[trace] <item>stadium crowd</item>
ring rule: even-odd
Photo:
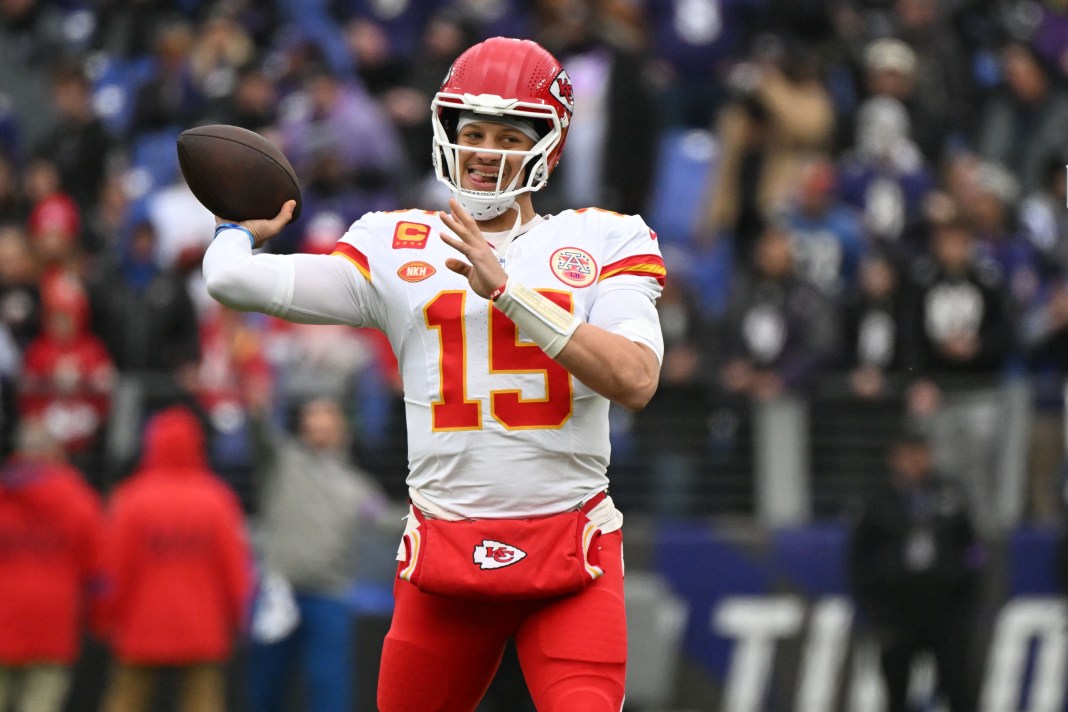
[[[616,419],[619,470],[668,483],[651,506],[664,513],[683,511],[689,490],[709,479],[739,420],[723,417],[723,406],[812,393],[829,373],[843,377],[851,398],[899,404],[909,416],[982,444],[996,442],[998,385],[1022,375],[1035,385],[1030,513],[1057,516],[1062,446],[1059,425],[1068,325],[1068,213],[1064,212],[1068,134],[1068,9],[1055,0],[950,1],[902,0],[599,0],[379,2],[109,2],[25,0],[0,6],[0,370],[5,451],[20,418],[41,419],[96,488],[105,493],[130,470],[145,414],[178,400],[194,407],[209,428],[211,461],[248,503],[248,392],[270,390],[280,412],[317,393],[348,394],[358,457],[392,493],[403,494],[404,448],[393,357],[376,334],[343,328],[307,328],[228,311],[205,296],[198,265],[213,223],[182,182],[174,147],[179,131],[203,123],[231,123],[264,133],[285,150],[301,178],[305,204],[302,216],[266,249],[328,252],[351,221],[368,211],[443,206],[447,193],[423,167],[430,149],[429,100],[457,52],[494,33],[535,38],[564,60],[579,97],[569,156],[542,199],[550,211],[595,204],[644,216],[657,231],[672,275],[660,307],[668,346],[659,395],[645,412]],[[978,446],[965,453],[988,463],[992,455]]]
[[[41,423],[97,492],[106,497],[133,469],[146,416],[176,402],[192,408],[208,432],[208,459],[253,514],[251,394],[266,394],[283,421],[302,401],[326,393],[342,397],[354,428],[354,457],[394,496],[404,495],[405,439],[395,362],[379,334],[341,327],[302,326],[227,310],[206,296],[199,267],[214,221],[182,182],[174,147],[179,132],[202,123],[230,123],[261,132],[281,146],[301,178],[303,215],[265,249],[328,253],[352,221],[369,211],[444,207],[448,192],[425,167],[431,148],[429,101],[458,52],[493,34],[535,38],[562,60],[576,88],[576,118],[563,163],[539,200],[546,212],[594,205],[643,216],[658,233],[670,276],[659,307],[667,347],[658,395],[644,412],[615,418],[615,459],[623,482],[658,497],[622,496],[624,506],[664,514],[715,513],[715,474],[729,463],[745,424],[731,414],[787,394],[816,398],[835,382],[849,399],[891,409],[957,446],[942,450],[950,471],[969,472],[996,460],[1005,384],[1025,379],[1032,395],[1027,517],[1060,517],[1063,381],[1068,372],[1068,4],[1060,0],[342,0],[21,1],[0,3],[0,442],[9,455],[20,422]],[[968,475],[973,499],[981,501],[986,473]]]

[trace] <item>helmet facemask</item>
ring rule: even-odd
[[[463,208],[477,220],[488,220],[499,216],[514,206],[517,197],[524,193],[540,190],[548,180],[553,152],[559,147],[563,134],[561,123],[556,113],[542,105],[502,99],[496,96],[484,95],[477,96],[439,93],[432,101],[433,149],[435,177],[449,187]],[[456,143],[456,121],[461,111],[470,111],[488,121],[504,116],[522,119],[533,119],[536,126],[548,128],[529,150],[474,148]],[[460,152],[499,154],[501,163],[495,189],[491,191],[475,191],[461,187]],[[515,155],[524,156],[520,170],[504,185],[504,165],[508,158]]]

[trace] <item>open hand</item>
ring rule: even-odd
[[[508,276],[500,264],[496,253],[490,244],[485,240],[477,223],[471,215],[461,207],[456,199],[450,199],[449,204],[452,213],[440,213],[441,217],[446,226],[455,233],[456,237],[444,232],[440,232],[441,239],[456,250],[468,260],[467,262],[456,258],[448,258],[445,263],[447,268],[466,277],[474,291],[484,298],[488,298],[493,291],[505,284]]]
[[[267,240],[276,235],[291,221],[296,205],[296,200],[288,200],[282,206],[278,214],[273,219],[256,219],[243,221],[236,223],[249,230],[254,240],[254,249],[262,246]],[[216,225],[234,222],[215,216]]]

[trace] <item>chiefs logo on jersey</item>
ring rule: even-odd
[[[430,232],[430,226],[425,224],[405,221],[398,223],[394,233],[392,247],[395,249],[421,249],[425,248]]]
[[[513,546],[492,540],[483,540],[481,545],[475,545],[473,555],[473,562],[479,565],[482,570],[497,569],[515,564],[527,556],[526,552]]]
[[[597,274],[597,266],[591,255],[582,249],[573,247],[567,247],[555,251],[550,258],[550,267],[555,276],[561,281],[570,286],[578,288],[589,286],[595,281]]]
[[[568,112],[574,113],[574,91],[572,83],[565,70],[561,70],[550,86],[550,91],[552,95],[564,105]]]

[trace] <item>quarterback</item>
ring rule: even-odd
[[[666,275],[655,234],[641,219],[589,207],[544,217],[533,211],[532,194],[543,187],[561,157],[574,108],[573,85],[558,61],[540,45],[527,40],[493,38],[473,46],[456,59],[432,103],[435,172],[454,194],[447,212],[413,210],[367,214],[351,226],[331,255],[271,255],[252,252],[287,224],[295,203],[287,202],[274,219],[219,225],[202,267],[210,294],[224,304],[304,323],[337,323],[380,329],[387,335],[401,367],[408,430],[410,515],[399,551],[393,620],[384,645],[378,688],[379,708],[386,712],[473,711],[493,678],[507,640],[514,639],[530,692],[539,711],[619,712],[623,704],[626,656],[621,516],[608,495],[610,401],[632,410],[643,408],[656,389],[664,345],[655,307]]]

